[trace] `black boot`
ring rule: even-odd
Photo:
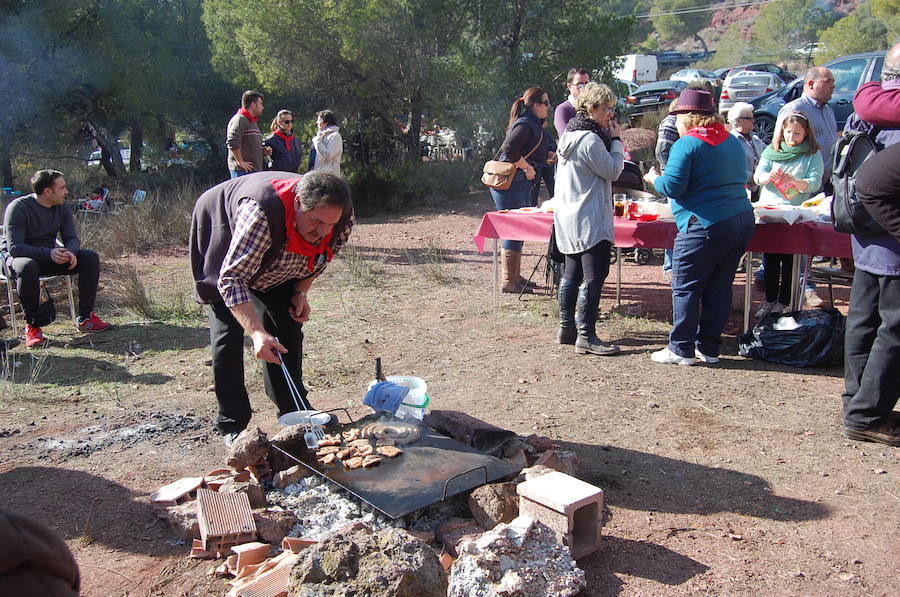
[[[579,290],[577,301],[578,318],[577,327],[578,333],[575,345],[577,354],[613,355],[620,351],[619,347],[604,343],[596,337],[596,323],[598,316],[600,297],[603,283],[597,279],[589,283],[582,284]]]
[[[558,344],[574,345],[577,337],[577,332],[575,318],[575,314],[576,302],[578,297],[579,285],[573,280],[561,279],[559,286],[559,292],[558,297],[559,301],[560,321],[560,326],[556,340]]]

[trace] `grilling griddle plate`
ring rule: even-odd
[[[450,496],[455,495],[511,474],[516,469],[508,463],[458,442],[423,424],[420,428],[421,436],[416,442],[397,446],[404,452],[395,458],[382,457],[381,465],[364,469],[347,470],[341,465],[326,467],[318,462],[314,452],[307,449],[302,441],[282,444],[274,447],[296,462],[343,488],[392,519],[414,512]],[[360,428],[379,419],[374,414],[345,425],[341,429]]]

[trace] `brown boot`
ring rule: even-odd
[[[519,277],[521,258],[521,252],[503,249],[501,251],[501,271],[502,281],[501,292],[519,294],[522,290],[523,286],[519,281]]]

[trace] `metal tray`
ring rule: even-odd
[[[393,459],[383,457],[380,466],[364,469],[346,470],[343,466],[325,467],[318,462],[314,453],[301,441],[272,446],[292,460],[306,467],[316,474],[341,487],[390,518],[395,519],[452,496],[485,484],[515,472],[515,466],[456,441],[423,424],[420,437],[416,442],[399,446],[404,453]],[[342,426],[342,430],[363,426],[377,420],[377,416],[371,415]]]

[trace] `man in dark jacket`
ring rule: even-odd
[[[900,446],[900,416],[892,410],[900,395],[900,378],[896,373],[900,365],[900,128],[884,128],[875,137],[876,145],[886,147],[868,159],[856,173],[857,192],[869,212],[889,233],[871,236],[851,236],[855,270],[845,334],[845,389],[843,395],[843,432],[848,438]],[[889,102],[896,87],[895,79],[900,78],[900,43],[887,54],[882,75],[883,90],[868,88],[854,97],[854,107],[858,113],[872,113],[877,105]],[[854,128],[870,132],[871,124],[854,117],[849,120],[844,132]],[[900,127],[900,114],[895,114],[893,123],[885,122],[880,124]]]
[[[76,232],[72,211],[65,202],[68,191],[63,173],[55,170],[38,170],[31,179],[33,193],[15,200],[6,209],[4,223],[6,232],[0,249],[7,264],[15,275],[17,290],[26,321],[25,332],[25,345],[30,348],[46,345],[39,323],[36,319],[40,302],[40,275],[79,274],[79,315],[75,324],[80,331],[99,332],[106,330],[111,326],[94,313],[95,302],[100,270],[100,259],[96,252],[82,248]],[[63,246],[57,246],[57,238],[61,239]]]
[[[275,171],[250,174],[221,183],[200,195],[193,212],[190,245],[192,267],[198,301],[207,305],[213,363],[214,386],[219,408],[216,426],[229,446],[250,421],[251,409],[243,377],[243,340],[245,332],[252,339],[255,356],[265,362],[264,378],[267,395],[278,407],[280,415],[297,410],[281,367],[282,359],[304,401],[307,393],[302,381],[302,325],[310,316],[307,294],[314,281],[350,237],[353,213],[349,187],[344,179],[328,172],[315,172],[304,175]]]

